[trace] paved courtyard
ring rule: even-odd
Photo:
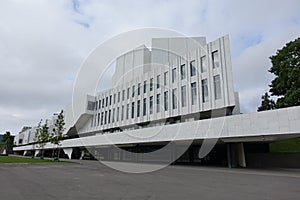
[[[7,200],[42,200],[55,199],[74,200],[78,199],[82,200],[91,199],[134,199],[138,200],[149,199],[182,199],[186,200],[195,199],[241,199],[245,200],[250,199],[300,199],[300,170],[264,170],[236,169],[178,166],[171,166],[159,171],[143,174],[130,174],[118,172],[100,164],[96,161],[81,161],[81,164],[4,164],[0,165],[0,199]]]

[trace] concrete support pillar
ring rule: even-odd
[[[69,159],[71,159],[72,154],[73,150],[73,148],[64,148],[63,150],[65,154],[67,154]]]
[[[40,150],[35,150],[34,157],[36,157],[40,152]]]
[[[237,153],[238,165],[241,167],[246,167],[246,161],[245,156],[244,147],[243,143],[238,143],[237,146]]]
[[[244,148],[243,143],[231,143],[227,144],[227,158],[228,166],[229,168],[242,167],[246,167],[246,162]]]
[[[24,157],[27,153],[27,150],[25,150],[23,154]]]

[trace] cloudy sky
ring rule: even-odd
[[[109,0],[105,1],[81,0],[62,0],[58,1],[48,0],[11,0],[0,2],[0,133],[9,130],[15,135],[25,125],[32,126],[36,125],[40,118],[50,118],[53,112],[57,112],[71,101],[73,81],[81,64],[88,55],[98,44],[115,35],[133,29],[148,27],[157,27],[175,30],[189,36],[206,36],[208,41],[214,40],[221,36],[229,34],[231,42],[232,59],[235,90],[239,91],[242,112],[255,112],[260,102],[260,96],[268,89],[268,85],[273,77],[267,71],[270,66],[269,56],[273,55],[287,42],[300,36],[300,5],[299,0],[281,0],[239,1],[191,0],[183,1],[171,0],[161,1],[147,0],[139,1]]]

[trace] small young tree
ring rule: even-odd
[[[36,135],[36,140],[38,141],[36,141],[38,145],[41,149],[41,159],[45,158],[44,157],[44,147],[49,140],[50,138],[49,132],[49,128],[47,124],[47,120],[44,125],[40,127],[37,128]]]
[[[269,95],[267,92],[260,98],[262,99],[261,106],[257,108],[259,109],[256,111],[260,111],[269,110],[275,109],[275,103],[272,99],[271,100]]]
[[[57,158],[55,159],[59,160],[60,150],[61,141],[63,140],[63,136],[64,126],[65,125],[63,111],[62,109],[58,116],[56,122],[55,122],[53,130],[54,134],[51,138],[51,143],[55,144],[58,150]]]
[[[3,135],[2,144],[4,147],[7,154],[12,153],[12,149],[13,141],[11,139],[11,133],[9,131],[5,131],[7,132]]]

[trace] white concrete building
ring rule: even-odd
[[[167,144],[171,141],[193,141],[186,154],[180,157],[182,161],[188,153],[188,160],[192,162],[201,161],[202,158],[197,157],[205,140],[212,139],[219,145],[223,145],[226,149],[217,150],[216,157],[223,162],[224,158],[229,166],[246,166],[247,161],[244,151],[244,144],[251,143],[263,144],[267,142],[288,138],[299,137],[300,133],[300,111],[299,107],[256,113],[239,115],[239,107],[238,94],[234,92],[233,86],[229,39],[228,35],[211,42],[207,43],[205,37],[185,38],[153,38],[151,50],[145,46],[141,46],[119,57],[116,62],[116,69],[112,79],[112,88],[100,92],[95,95],[90,95],[78,100],[81,113],[74,119],[70,105],[65,111],[66,128],[65,133],[69,139],[64,140],[61,147],[71,157],[73,151],[77,151],[77,158],[83,148],[100,148],[98,154],[102,157],[109,160],[119,160],[132,161],[118,151],[109,148],[113,145],[119,146],[130,151],[134,148],[142,153],[148,148],[156,149]],[[21,146],[16,142],[15,152],[27,151],[39,148],[33,145]],[[16,140],[26,137],[21,132]],[[53,145],[47,144],[44,148],[52,149]],[[265,145],[260,145],[258,149],[263,149]],[[161,134],[152,136],[156,131]],[[22,144],[26,144],[24,138]],[[170,157],[175,156],[170,153]]]

